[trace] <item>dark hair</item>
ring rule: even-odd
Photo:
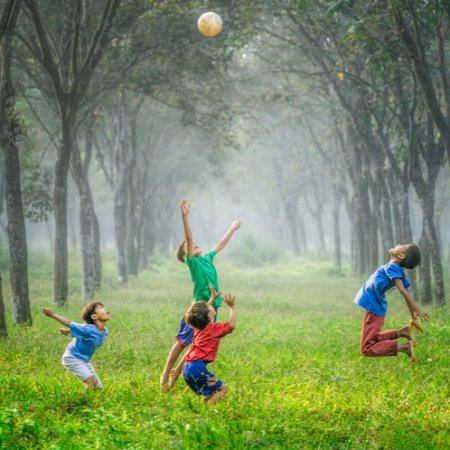
[[[208,316],[209,312],[208,303],[204,301],[198,301],[193,303],[186,313],[185,316],[185,321],[192,327],[197,329],[202,330],[207,326],[210,321]]]
[[[185,254],[184,246],[186,242],[185,240],[180,244],[179,244],[175,252],[177,258],[180,262],[184,263],[185,261]]]
[[[95,313],[96,308],[99,306],[104,306],[101,302],[95,301],[90,303],[84,307],[80,314],[80,316],[86,323],[90,324],[94,324],[94,322],[91,316],[91,315]]]
[[[421,260],[421,252],[419,248],[416,244],[412,243],[408,247],[405,253],[405,257],[400,261],[399,265],[402,267],[409,269],[413,269],[420,264]]]

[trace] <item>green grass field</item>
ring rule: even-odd
[[[61,366],[60,359],[69,338],[59,335],[59,324],[39,312],[46,305],[76,322],[84,302],[78,296],[77,266],[72,264],[70,305],[64,311],[50,305],[51,279],[49,262],[40,260],[30,267],[30,284],[34,322],[32,328],[9,327],[9,338],[0,342],[0,449],[7,449],[296,449],[449,449],[450,327],[448,309],[429,309],[433,319],[424,325],[425,333],[418,336],[417,354],[418,362],[413,368],[404,353],[395,358],[362,358],[357,352],[363,312],[351,302],[361,282],[348,276],[333,277],[328,263],[299,261],[293,264],[252,269],[234,267],[224,260],[217,261],[222,291],[236,293],[238,305],[238,324],[234,333],[222,341],[217,360],[210,367],[229,387],[229,394],[224,401],[213,406],[206,405],[179,380],[173,392],[164,395],[159,392],[159,377],[183,312],[189,305],[191,283],[186,269],[175,261],[160,261],[157,269],[150,270],[131,280],[127,289],[118,289],[115,283],[113,262],[105,263],[104,291],[98,296],[110,310],[109,336],[92,360],[105,388],[100,392],[83,393],[82,384]],[[408,322],[407,310],[403,298],[392,292],[386,327],[398,327]],[[5,300],[9,309],[7,274],[3,272]],[[228,312],[225,305],[219,313],[219,321],[227,320]]]

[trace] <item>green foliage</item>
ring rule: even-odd
[[[111,312],[110,335],[92,361],[105,386],[104,391],[83,393],[81,383],[61,367],[60,358],[69,339],[58,334],[58,324],[40,313],[51,290],[48,262],[33,255],[30,271],[32,305],[35,325],[31,328],[9,327],[10,337],[0,343],[0,449],[201,449],[209,448],[332,449],[444,449],[449,447],[448,375],[449,357],[446,346],[450,333],[448,310],[431,310],[432,320],[424,325],[425,333],[417,336],[417,365],[412,367],[404,354],[394,358],[363,358],[357,354],[362,311],[351,303],[360,282],[347,277],[335,278],[328,277],[329,264],[297,259],[284,266],[269,265],[259,268],[237,268],[222,260],[217,261],[222,290],[236,293],[239,306],[238,326],[233,334],[222,341],[217,360],[210,368],[229,386],[229,395],[224,401],[209,408],[179,380],[173,392],[163,396],[159,391],[159,376],[174,338],[181,314],[188,307],[192,284],[184,266],[173,260],[154,260],[154,269],[131,281],[127,290],[114,285],[114,264],[105,264],[105,284],[109,287],[99,296]],[[390,295],[390,310],[386,323],[387,329],[403,325],[407,319],[407,310],[400,296]],[[84,302],[72,297],[66,310],[58,312],[76,321]],[[224,306],[219,314],[219,321],[225,321],[228,314]]]

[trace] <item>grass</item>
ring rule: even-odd
[[[433,319],[424,325],[425,333],[418,336],[417,354],[418,362],[413,368],[404,354],[394,358],[361,358],[357,352],[363,312],[351,302],[361,282],[348,276],[334,278],[331,266],[323,262],[303,262],[250,269],[234,267],[225,261],[217,261],[222,291],[236,293],[239,311],[237,330],[222,341],[217,360],[209,368],[229,385],[229,396],[216,406],[207,406],[187,388],[181,378],[172,393],[163,396],[159,391],[159,376],[174,338],[182,314],[189,304],[191,285],[186,269],[174,261],[161,261],[150,270],[131,280],[127,288],[118,288],[114,280],[114,262],[105,262],[104,290],[100,296],[111,312],[110,335],[92,360],[105,387],[102,392],[83,393],[81,383],[61,366],[60,359],[69,339],[58,334],[59,324],[39,313],[43,306],[50,306],[51,278],[49,262],[41,258],[30,265],[30,284],[34,323],[31,328],[9,327],[9,338],[0,342],[0,449],[7,449],[331,449],[449,449],[449,350],[450,332],[448,309],[430,310]],[[401,297],[394,293],[389,296],[390,308],[385,327],[399,327],[407,321],[407,310]],[[77,267],[71,275],[69,307],[58,312],[76,321],[84,303],[78,296]],[[227,310],[225,305],[219,313],[219,321],[226,321]]]

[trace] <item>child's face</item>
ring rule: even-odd
[[[410,245],[408,244],[399,244],[389,250],[389,254],[392,258],[396,259],[400,259],[400,260],[404,258],[407,251]]]
[[[104,322],[108,321],[110,318],[109,313],[104,306],[101,306],[99,304],[96,308],[92,317],[94,320],[98,320]]]
[[[200,248],[197,244],[193,243],[193,256],[197,256],[201,255],[202,252]],[[186,254],[187,252],[187,242],[184,247],[184,250]]]
[[[208,305],[208,311],[209,309],[208,315],[209,321],[212,322],[213,322],[216,314],[216,312],[213,306],[212,305]]]

